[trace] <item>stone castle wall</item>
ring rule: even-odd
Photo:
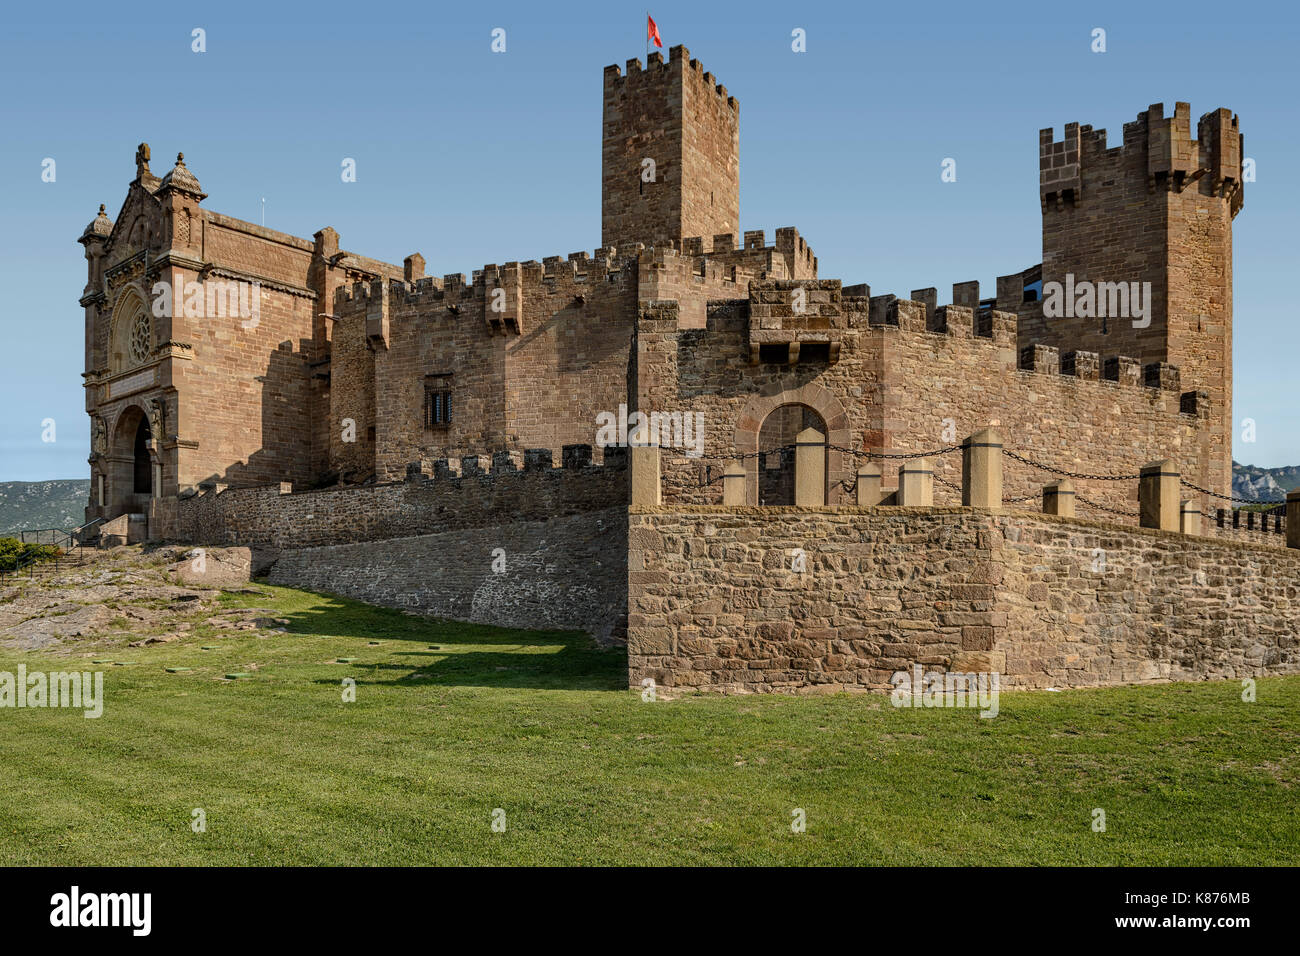
[[[1077,351],[1063,358],[1055,347],[1017,348],[1017,316],[994,310],[981,325],[970,307],[946,306],[927,313],[926,303],[899,299],[874,316],[867,297],[844,295],[837,280],[765,281],[751,283],[748,299],[711,303],[706,329],[681,329],[675,302],[644,302],[637,332],[637,409],[700,414],[706,429],[703,459],[674,452],[664,454],[664,501],[712,505],[722,500],[720,474],[726,460],[773,445],[770,416],[787,406],[801,406],[815,413],[832,446],[904,454],[951,446],[982,426],[997,425],[1008,450],[1055,469],[1097,475],[1134,475],[1149,461],[1173,459],[1189,482],[1214,489],[1215,452],[1205,426],[1213,408],[1204,392],[1185,389],[1177,369],[1155,362],[1143,368],[1131,359]],[[1081,516],[1137,523],[1137,481],[1075,479]],[[811,354],[805,343],[796,360],[753,358],[756,335],[808,342],[821,335],[834,343],[835,361]],[[1036,495],[1056,474],[1009,458],[1004,461],[1006,499]],[[828,502],[850,502],[855,472],[866,460],[831,450],[828,455]],[[929,459],[937,476],[935,504],[959,503],[961,455],[953,452]],[[791,329],[791,297],[804,289],[810,311]],[[899,459],[884,459],[881,463],[885,488],[896,488]],[[757,481],[748,488],[748,502],[759,504]],[[757,476],[758,461],[748,460],[745,466]]]
[[[627,583],[627,511],[622,507],[533,521],[511,520],[504,523],[381,541],[284,551],[269,573],[272,584],[329,592],[383,606],[406,609],[448,619],[523,629],[582,631],[604,645],[625,642]]]
[[[736,508],[680,507],[634,508],[629,518],[629,681],[635,687],[646,677],[671,687],[721,691],[831,692],[843,689],[886,689],[891,673],[919,664],[927,670],[999,671],[1004,686],[1069,687],[1149,681],[1228,678],[1300,672],[1300,553],[1029,513],[994,513],[958,508]],[[807,571],[794,570],[800,552]]]
[[[628,498],[625,458],[608,453],[604,466],[591,465],[589,446],[571,449],[562,467],[552,468],[546,452],[532,454],[523,471],[509,458],[492,463],[478,457],[464,460],[456,475],[441,461],[433,478],[421,473],[403,482],[298,492],[288,483],[251,488],[212,490],[178,502],[175,511],[176,538],[193,544],[246,545],[273,556],[287,550],[376,541],[573,516],[625,506]]]

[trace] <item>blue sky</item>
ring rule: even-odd
[[[604,65],[644,56],[644,3],[335,3],[315,1],[146,9],[77,2],[6,9],[0,44],[4,149],[0,151],[0,275],[6,288],[0,382],[0,481],[85,476],[89,439],[82,388],[84,259],[76,240],[103,201],[114,216],[134,172],[135,144],[148,140],[158,175],[183,151],[217,211],[258,222],[273,228],[305,236],[331,224],[346,249],[395,262],[419,250],[432,273],[469,272],[485,263],[563,255],[599,245],[601,78]],[[1235,225],[1235,457],[1264,467],[1300,463],[1300,404],[1292,371],[1300,351],[1291,305],[1300,187],[1285,158],[1300,154],[1295,53],[1300,15],[1283,5],[1253,4],[1225,17],[1222,3],[1080,5],[924,3],[883,12],[859,3],[654,3],[665,47],[683,42],[741,103],[741,229],[797,226],[819,256],[821,274],[897,293],[934,285],[945,302],[952,282],[977,278],[991,296],[994,278],[1040,261],[1037,130],[1074,121],[1106,128],[1117,145],[1123,123],[1154,102],[1190,101],[1194,116],[1223,105],[1237,112],[1258,174]],[[957,159],[957,183],[940,182],[940,162]],[[1107,30],[1107,53],[1089,50],[1094,27]],[[340,181],[344,157],[357,160],[357,182]],[[206,30],[207,52],[191,52],[191,30]],[[794,28],[806,30],[807,53],[790,51]],[[506,29],[506,53],[489,49],[495,27]],[[56,160],[56,182],[41,182],[42,160]],[[1241,442],[1243,418],[1256,421],[1256,442]],[[42,441],[44,419],[55,419],[55,442]]]

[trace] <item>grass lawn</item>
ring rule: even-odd
[[[267,594],[226,596],[229,603],[272,608],[292,624],[273,636],[196,630],[180,642],[149,647],[77,646],[75,656],[0,651],[0,670],[105,670],[105,715],[90,721],[74,710],[0,710],[0,863],[7,864],[1112,864],[1300,864],[1300,677],[1259,680],[1257,702],[1243,704],[1239,682],[1002,695],[999,717],[982,720],[974,710],[900,710],[882,696],[689,698],[647,703],[625,687],[625,657],[570,634],[514,631],[426,620],[337,598],[258,584]],[[806,811],[806,833],[790,830],[795,807]],[[344,677],[356,679],[356,702],[342,701]],[[190,829],[195,807],[206,812],[206,833]],[[1092,830],[1093,808],[1106,811],[1106,832]],[[491,828],[494,808],[505,810],[505,832]],[[236,670],[253,675],[230,683],[219,678]],[[125,662],[123,666],[91,665],[90,658]]]

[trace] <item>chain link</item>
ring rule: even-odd
[[[1069,471],[1042,464],[1004,448],[1004,454],[1011,458],[1038,469],[1066,477],[1084,480],[1103,480],[1112,481],[1131,480],[1141,478],[1140,474],[1108,475],[1089,474]]]
[[[1135,517],[1140,518],[1140,512],[1135,512],[1116,509],[1092,500],[1076,493],[1076,501],[1097,509],[1114,514],[1119,516],[1133,518]]]
[[[1180,484],[1214,498],[1231,502],[1246,504],[1253,504],[1282,505],[1286,504],[1285,499],[1277,500],[1272,499],[1268,500],[1249,499],[1232,496],[1226,496],[1196,485],[1189,481],[1180,477]]]
[[[934,450],[911,453],[891,453],[860,451],[836,445],[826,445],[828,449],[860,458],[896,460],[907,460],[928,457],[933,457],[959,450],[964,446],[959,444],[939,448]]]
[[[1025,495],[1003,499],[1003,504],[1011,504],[1018,503],[1038,498],[1040,495],[1039,491]],[[962,490],[961,486],[936,473],[933,476],[938,482],[956,491],[960,494]]]

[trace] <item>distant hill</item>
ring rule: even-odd
[[[84,510],[88,501],[90,479],[70,479],[30,482],[0,482],[0,536],[12,535],[21,530],[50,528],[71,529],[84,524]]]
[[[1264,501],[1284,500],[1287,491],[1300,487],[1300,466],[1288,466],[1270,469],[1241,464],[1233,461],[1233,495],[1244,499]]]

